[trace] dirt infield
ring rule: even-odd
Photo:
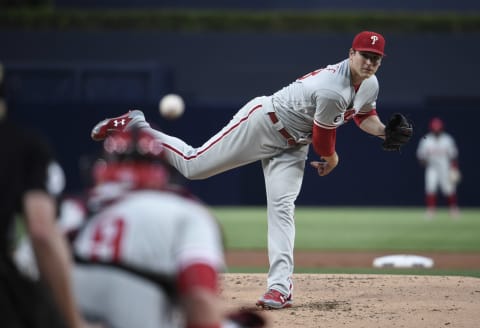
[[[443,276],[373,275],[349,274],[294,274],[293,308],[267,311],[258,310],[267,319],[268,327],[286,328],[291,327],[315,328],[320,327],[342,328],[403,327],[427,328],[434,327],[458,327],[467,328],[480,326],[480,279],[469,277]],[[228,274],[223,275],[222,296],[228,309],[253,308],[257,298],[266,291],[266,274]],[[381,252],[362,253],[358,252],[312,252],[295,252],[295,262],[297,267],[308,268],[338,268],[345,267],[366,268],[371,267],[374,257],[392,254]],[[480,254],[422,253],[417,255],[428,256],[434,260],[434,267],[440,269],[480,269]],[[228,251],[226,255],[227,265],[231,267],[268,267],[266,251],[240,252]]]
[[[348,275],[326,274],[296,274],[294,278],[294,304],[292,308],[280,310],[258,310],[266,318],[269,327],[285,328],[290,327],[316,328],[321,327],[343,328],[402,327],[428,328],[433,327],[478,327],[480,320],[480,279],[467,277],[415,276],[393,275]],[[265,292],[266,274],[223,274],[222,279],[222,295],[226,309],[251,308],[258,297]]]
[[[348,252],[296,251],[295,254],[295,266],[299,268],[341,268],[345,267],[356,268],[367,268],[372,267],[373,261],[376,257],[399,253],[379,252]],[[434,268],[441,269],[480,269],[480,253],[415,253],[414,254],[425,256],[434,260]],[[268,267],[267,251],[226,251],[226,259],[228,267]]]

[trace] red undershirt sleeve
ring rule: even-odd
[[[353,116],[353,118],[357,126],[361,126],[360,125],[367,117],[375,115],[378,115],[376,109],[373,109],[368,112],[364,113],[357,113],[357,114]]]
[[[218,276],[217,272],[213,267],[203,263],[196,263],[185,268],[178,274],[177,287],[180,295],[188,295],[193,290],[199,287],[208,290],[212,291],[212,293],[218,293]],[[201,324],[188,322],[186,328],[221,328],[221,323]]]
[[[329,156],[333,155],[335,151],[336,135],[336,129],[327,129],[320,126],[318,122],[314,121],[313,129],[312,134],[312,143],[314,151],[321,157],[324,156]]]
[[[179,274],[177,282],[178,292],[182,295],[188,294],[191,290],[197,287],[202,287],[209,290],[213,292],[217,292],[218,288],[218,275],[215,269],[207,264],[202,263],[198,263],[189,266],[182,270]]]

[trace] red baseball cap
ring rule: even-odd
[[[369,31],[362,31],[356,35],[353,41],[352,45],[352,49],[359,51],[365,51],[375,53],[380,55],[385,56],[384,49],[385,45],[385,41],[384,37],[380,34],[375,32]]]

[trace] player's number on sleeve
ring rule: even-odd
[[[298,80],[303,80],[310,77],[317,75],[319,73],[324,70],[331,71],[329,72],[335,73],[336,71],[336,69],[331,67],[327,68],[324,68],[318,69],[307,74],[297,79]]]
[[[319,73],[322,69],[318,69],[318,70],[313,71],[297,79],[299,80],[303,80],[311,76],[314,76]]]
[[[90,257],[92,261],[99,261],[97,260],[112,262],[118,262],[121,254],[122,240],[125,230],[125,220],[121,218],[111,219],[101,220],[96,226],[93,231],[91,245],[92,245]]]

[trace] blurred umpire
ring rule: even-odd
[[[0,296],[1,326],[5,328],[30,327],[87,327],[76,308],[71,285],[71,260],[68,246],[56,223],[57,208],[56,198],[64,188],[64,177],[62,169],[55,161],[48,146],[39,136],[18,127],[7,119],[7,108],[3,78],[3,67],[0,62],[0,147],[2,154],[0,161]],[[23,219],[26,232],[30,237],[41,278],[39,282],[34,282],[19,272],[12,259],[12,251],[15,241],[15,220],[17,216]]]

